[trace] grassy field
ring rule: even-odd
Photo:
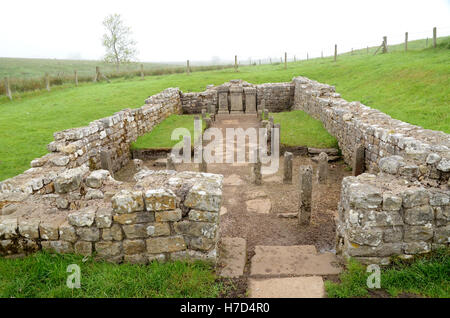
[[[354,261],[349,262],[346,270],[340,276],[340,283],[334,283],[326,280],[325,284],[328,297],[346,298],[351,297],[371,297],[373,292],[376,291],[378,295],[388,296],[395,297],[411,294],[427,297],[433,297],[450,298],[450,249],[446,248],[423,256],[419,256],[413,261],[403,261],[399,259],[394,260],[393,264],[388,267],[381,270],[380,283],[381,290],[370,290],[367,286],[367,279],[370,274],[366,272],[366,267]]]
[[[72,60],[50,59],[16,58],[4,58],[0,57],[0,78],[7,76],[14,78],[19,78],[41,77],[46,73],[56,76],[57,74],[73,75],[75,69],[81,77],[87,75],[94,76],[96,66],[99,66],[102,71],[106,74],[116,72],[115,65],[101,61],[87,60]],[[140,70],[140,65],[143,64],[145,70],[167,67],[175,67],[176,65],[165,64],[161,63],[128,63],[120,66],[120,71],[136,71]]]
[[[189,130],[191,138],[191,142],[193,142],[194,132],[194,115],[170,115],[168,118],[153,128],[153,130],[137,139],[136,142],[132,143],[132,149],[153,148],[170,148],[183,139],[181,137],[177,140],[172,140],[171,137],[172,131],[176,128],[185,128]],[[206,124],[202,120],[202,128],[204,129]]]
[[[203,298],[212,297],[218,297],[225,289],[224,285],[218,281],[210,265],[201,262],[189,263],[179,261],[162,264],[154,261],[148,265],[139,265],[123,264],[119,266],[110,263],[94,261],[90,258],[72,255],[60,255],[41,252],[20,259],[8,259],[0,258],[0,298],[21,297],[45,298],[84,297],[90,298],[107,297],[124,298],[131,297],[172,298],[199,297]],[[67,267],[70,263],[80,266],[81,280],[81,289],[69,289],[66,284],[68,276]]]
[[[450,49],[443,46],[437,49],[411,50],[406,53],[399,51],[383,55],[340,55],[336,64],[329,58],[289,63],[287,70],[280,64],[241,67],[237,74],[231,69],[185,74],[176,74],[146,77],[143,81],[137,77],[133,79],[116,79],[109,83],[84,83],[77,87],[69,85],[54,88],[51,92],[43,91],[28,92],[16,95],[11,103],[4,95],[0,95],[0,180],[19,174],[28,168],[31,160],[46,153],[46,146],[52,139],[53,132],[69,128],[86,125],[92,120],[107,116],[124,108],[141,107],[145,98],[168,87],[178,87],[185,92],[204,90],[207,84],[220,84],[231,79],[239,78],[254,83],[290,81],[294,76],[303,75],[315,80],[337,86],[336,90],[347,100],[359,100],[367,105],[385,112],[395,118],[431,129],[440,130],[450,133]],[[447,43],[450,38],[440,39],[438,43]]]

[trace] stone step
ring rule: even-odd
[[[166,167],[167,161],[167,159],[165,158],[161,158],[156,160],[155,160],[153,164],[153,166],[158,167]]]
[[[235,278],[243,276],[245,266],[247,258],[247,244],[245,239],[237,237],[225,237],[221,239],[219,254],[220,265],[221,267],[219,275],[222,277],[231,278]]]
[[[341,273],[341,268],[335,255],[331,253],[317,253],[315,247],[310,245],[300,245],[296,246],[256,246],[254,255],[251,260],[250,276],[254,277],[287,276],[325,275],[335,275]]]
[[[250,298],[320,298],[325,297],[325,291],[323,279],[319,276],[310,276],[308,277],[296,277],[278,278],[260,279],[250,278],[248,284],[248,289]]]

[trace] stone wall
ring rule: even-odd
[[[202,112],[202,109],[204,109],[208,112],[216,112],[217,107],[218,103],[217,98],[217,93],[215,90],[207,89],[206,91],[200,92],[182,93],[181,96],[182,110],[183,114],[198,114]]]
[[[357,145],[363,145],[365,152],[365,167],[371,174],[366,173],[359,176],[344,178],[337,222],[338,236],[337,250],[347,257],[355,257],[366,263],[377,262],[386,264],[390,256],[399,255],[406,258],[419,253],[425,253],[437,247],[448,246],[450,242],[450,135],[437,131],[428,130],[394,119],[378,110],[372,109],[358,102],[349,102],[341,98],[340,94],[336,93],[334,87],[316,82],[303,77],[297,77],[292,80],[295,85],[294,109],[301,109],[322,122],[325,128],[337,138],[346,162],[351,164]]]
[[[124,262],[144,264],[154,260],[162,261],[184,259],[198,259],[215,261],[218,236],[218,226],[222,192],[222,175],[191,172],[140,170],[135,176],[136,183],[132,185],[114,180],[106,170],[89,171],[88,166],[84,165],[60,173],[53,183],[54,191],[48,194],[35,193],[20,201],[11,201],[3,207],[0,219],[0,256],[15,256],[31,253],[41,249],[52,252],[91,255],[95,252],[97,258],[117,263]],[[9,199],[14,200],[18,196],[10,195]]]
[[[271,112],[275,112],[290,111],[294,101],[294,95],[295,87],[293,83],[266,83],[264,84],[256,85],[257,91],[257,105],[258,109],[261,109],[261,104],[263,100],[265,104],[265,109],[267,109]]]

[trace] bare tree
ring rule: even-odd
[[[132,33],[130,27],[125,26],[119,14],[112,14],[107,16],[103,22],[106,32],[103,36],[103,44],[106,49],[106,53],[104,58],[106,62],[115,64],[118,72],[120,64],[129,62],[134,59],[137,52],[135,47],[136,43],[131,37]]]

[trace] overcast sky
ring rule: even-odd
[[[104,52],[101,43],[103,31],[102,21],[107,14],[120,13],[126,24],[131,27],[139,53],[137,58],[141,61],[160,61],[211,60],[214,56],[230,60],[236,54],[242,59],[254,58],[281,57],[286,50],[290,56],[304,57],[308,51],[311,56],[319,56],[322,49],[326,55],[331,55],[336,42],[340,51],[380,44],[383,35],[388,36],[388,43],[398,43],[403,41],[405,31],[409,31],[409,39],[432,37],[432,27],[438,27],[438,36],[450,35],[450,0],[380,0],[374,1],[354,0],[311,0],[307,1],[265,0],[180,1],[94,0],[61,1],[41,0],[32,1],[13,0],[1,2],[0,10],[0,57],[70,58],[77,59],[101,59]]]

